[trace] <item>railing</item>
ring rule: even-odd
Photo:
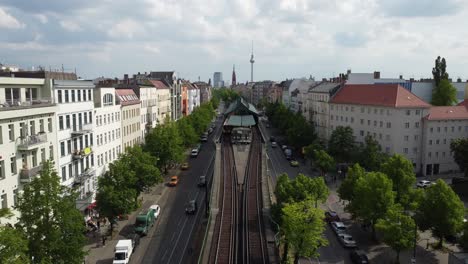
[[[47,134],[42,132],[37,134],[19,138],[18,149],[23,150],[27,150],[31,149],[34,145],[36,145],[47,142]]]
[[[20,174],[20,182],[23,183],[28,183],[36,176],[40,173],[42,167],[39,164],[38,166],[31,168],[25,168],[21,169]]]
[[[72,153],[72,158],[75,159],[80,159],[85,157],[93,153],[93,150],[91,146],[90,146],[80,150],[74,150]]]
[[[91,177],[95,175],[95,170],[94,168],[91,168],[87,169],[80,174],[79,174],[74,177],[75,181],[75,183],[80,183],[84,181],[86,179]]]
[[[92,131],[92,124],[82,124],[80,125],[72,126],[72,134],[83,134],[88,133]]]
[[[6,99],[0,100],[0,110],[9,110],[17,108],[24,108],[38,106],[49,105],[54,103],[52,99],[53,98],[42,98],[38,99]]]

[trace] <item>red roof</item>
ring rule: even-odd
[[[429,113],[425,118],[429,120],[461,120],[468,119],[468,107],[462,106],[464,105],[461,105],[457,106],[442,106],[432,107],[429,109]]]
[[[468,107],[468,99],[465,99],[465,100],[458,104],[458,106],[463,106]]]
[[[371,105],[378,106],[382,106],[400,108],[429,108],[431,105],[427,103],[398,84],[369,84],[367,85],[346,85],[341,89],[337,93],[332,99],[330,103],[345,104]]]
[[[170,88],[166,86],[162,81],[156,80],[150,80],[150,81],[153,85],[155,87],[158,89],[168,89]]]
[[[140,102],[139,98],[137,96],[132,89],[116,89],[116,93],[118,96],[122,105],[124,106],[127,105],[139,104]]]

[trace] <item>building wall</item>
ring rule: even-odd
[[[171,118],[171,103],[170,90],[168,89],[157,89],[158,107],[157,124],[163,124],[166,118],[167,117]]]
[[[327,141],[330,138],[329,127],[330,114],[329,109],[329,103],[330,98],[328,93],[319,93],[309,92],[307,100],[308,115],[307,120],[313,124],[318,137],[323,141]]]
[[[141,143],[142,138],[141,133],[141,116],[140,118],[141,111],[140,104],[134,104],[130,105],[123,106],[122,104],[121,111],[122,129],[121,127],[122,135],[122,149],[124,152],[127,147],[131,147],[137,144]]]
[[[200,93],[200,89],[189,89],[188,92],[188,114],[191,114],[196,107],[200,106],[200,97],[201,97]]]

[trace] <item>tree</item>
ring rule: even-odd
[[[129,186],[128,181],[132,182],[136,182],[135,172],[129,169],[127,164],[118,160],[117,161],[109,165],[109,169],[103,176],[98,178],[98,189],[96,197],[96,207],[102,217],[103,216],[109,219],[111,224],[111,230],[113,230],[114,219],[118,216],[127,214],[131,212],[135,209],[135,204],[134,197],[136,197],[136,190],[130,187]]]
[[[12,227],[11,225],[0,225],[0,263],[6,263],[17,264],[30,263],[28,256],[28,242],[21,231]],[[0,220],[3,218],[9,218],[13,215],[8,208],[0,209]]]
[[[372,136],[368,135],[365,138],[365,142],[363,147],[359,149],[359,154],[357,155],[358,159],[358,163],[369,171],[379,171],[380,167],[388,158],[386,154],[381,151],[381,147],[379,143]]]
[[[19,197],[17,208],[20,213],[19,222],[16,227],[22,232],[28,241],[29,255],[33,258],[35,263],[82,263],[85,255],[83,249],[86,239],[84,235],[85,228],[82,215],[75,207],[76,195],[60,184],[60,179],[54,170],[51,161],[44,161],[40,176],[35,178],[27,185],[23,188],[23,194]]]
[[[197,134],[190,121],[188,117],[184,117],[177,121],[177,127],[182,139],[184,147],[189,147],[193,145],[197,142],[198,138]]]
[[[383,218],[388,210],[394,204],[394,194],[392,190],[392,182],[385,174],[378,172],[371,172],[362,177],[358,178],[356,182],[356,186],[353,199],[349,205],[349,209],[353,216],[362,220],[366,223],[370,223],[372,230],[372,236],[375,240],[375,225],[378,219]]]
[[[402,207],[398,205],[395,205],[389,209],[383,219],[377,220],[376,226],[376,230],[380,231],[384,242],[396,251],[397,255],[396,259],[396,263],[399,263],[399,256],[401,251],[409,249],[414,246],[415,240],[414,233],[416,225],[413,219],[409,216],[404,214]]]
[[[352,156],[356,149],[355,144],[355,139],[353,135],[353,131],[351,127],[347,126],[348,127],[338,126],[332,133],[329,141],[328,148],[329,154],[333,156],[338,162],[347,162],[351,160]]]
[[[323,201],[328,198],[329,190],[325,183],[323,178],[319,177],[311,178],[303,174],[299,173],[295,179],[291,181],[291,187],[290,192],[292,196],[292,201],[299,202],[308,199],[315,201],[316,208],[318,201]]]
[[[441,80],[447,80],[449,77],[448,73],[446,71],[446,63],[445,58],[442,58],[442,61],[440,56],[439,55],[435,61],[435,66],[432,71],[436,87],[438,86]]]
[[[444,79],[442,80],[441,80],[438,86],[434,87],[432,94],[432,99],[431,104],[435,106],[449,106],[453,105],[457,103],[457,90],[448,80]]]
[[[396,198],[395,202],[401,204],[406,208],[410,201],[410,194],[413,189],[413,186],[416,181],[416,177],[414,172],[412,163],[407,159],[401,155],[395,154],[385,163],[382,166],[381,172],[385,173],[392,181],[393,185],[393,189],[396,194]]]
[[[313,126],[304,118],[300,112],[294,114],[290,112],[291,125],[285,130],[286,134],[289,144],[296,148],[300,148],[308,145],[312,143],[316,139],[316,135]]]
[[[157,157],[157,165],[160,170],[164,170],[166,174],[168,167],[171,163],[183,161],[183,154],[182,139],[180,135],[174,122],[168,121],[166,124],[158,126],[152,130],[147,136],[146,141],[145,150],[152,154],[155,157]]]
[[[158,183],[163,182],[163,179],[158,168],[156,167],[157,159],[149,154],[148,152],[144,152],[140,146],[136,146],[129,148],[127,148],[126,152],[121,155],[119,160],[116,161],[116,163],[123,163],[126,168],[134,172],[134,177],[131,177],[127,182],[130,188],[133,188],[135,191],[135,205],[137,205],[137,201],[140,194],[146,189]]]
[[[454,155],[454,159],[455,161],[458,165],[460,169],[464,174],[465,177],[468,177],[468,138],[461,138],[455,140],[451,142],[450,147],[450,148]]]
[[[285,206],[282,211],[283,213],[283,224],[282,228],[287,245],[286,249],[290,246],[294,251],[294,263],[298,263],[300,257],[318,257],[318,248],[328,244],[328,241],[322,236],[325,229],[325,223],[323,220],[324,213],[321,209],[312,207],[312,201],[306,200],[296,203],[292,203]]]
[[[444,237],[448,235],[453,235],[460,231],[462,227],[464,215],[464,205],[458,196],[443,180],[439,179],[434,186],[426,188],[424,195],[416,211],[416,220],[421,230],[431,230],[433,235],[439,239],[438,247],[442,247]]]
[[[334,159],[326,152],[323,150],[317,150],[319,151],[315,151],[315,165],[320,169],[322,177],[324,175],[334,167],[335,163]]]
[[[289,178],[288,174],[284,173],[277,178],[277,181],[275,189],[275,193],[278,203],[286,203],[294,201],[293,199],[293,195],[294,191],[291,180]]]
[[[366,173],[364,169],[358,164],[356,162],[349,170],[346,177],[343,181],[339,187],[337,192],[342,200],[352,201],[354,199],[354,195],[356,186],[356,183],[358,179],[364,177]]]

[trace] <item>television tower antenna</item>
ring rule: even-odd
[[[251,56],[250,60],[251,68],[251,82],[253,82],[253,66],[255,62],[254,58],[253,49],[253,40],[252,43]]]

